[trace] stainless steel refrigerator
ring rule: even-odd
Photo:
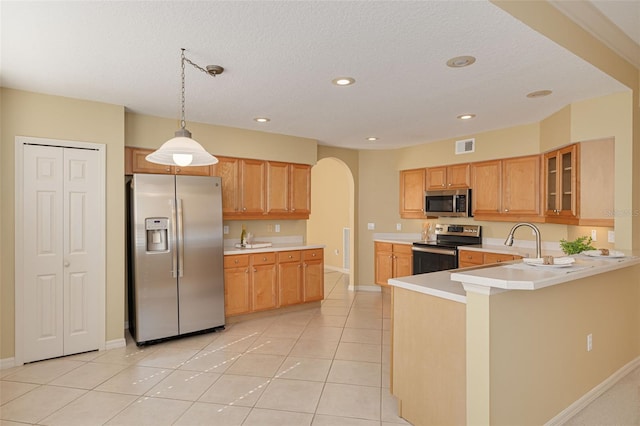
[[[130,182],[129,203],[130,216],[129,231],[131,243],[129,254],[129,327],[133,338],[139,345],[167,338],[223,327],[225,322],[224,301],[223,248],[221,181],[220,177],[140,174],[134,174]]]

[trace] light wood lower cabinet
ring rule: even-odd
[[[375,250],[375,281],[377,285],[388,286],[388,279],[394,278],[402,276],[407,276],[412,274],[412,268],[413,256],[410,244],[396,244],[384,242],[375,242],[374,248]]]
[[[226,255],[224,259],[225,294],[225,316],[232,316],[273,309],[280,307],[321,300],[324,298],[324,274],[323,249],[309,249],[278,252],[268,252],[251,254],[231,255]]]
[[[521,259],[522,256],[499,253],[467,250],[459,250],[458,259],[458,268],[488,264],[492,264]]]
[[[278,252],[278,283],[280,299],[280,306],[286,306],[300,303],[303,301],[302,278],[302,272],[301,251],[287,251],[285,252]]]

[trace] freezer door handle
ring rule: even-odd
[[[177,261],[178,263],[177,254],[177,219],[176,204],[175,199],[170,199],[171,213],[171,225],[172,241],[170,246],[172,257],[171,255],[172,260],[171,271],[173,278],[177,278],[178,274],[178,268]]]
[[[182,199],[177,199],[177,216],[178,250],[178,276],[183,278],[184,266],[184,240],[183,217],[183,210]]]

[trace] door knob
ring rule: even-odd
[[[70,262],[69,261],[65,261],[64,263],[64,267],[68,267],[70,266]]]

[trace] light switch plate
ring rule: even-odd
[[[608,242],[610,243],[614,243],[615,241],[615,231],[608,231]]]
[[[368,223],[367,225],[367,229],[370,230],[374,230],[375,228],[375,224],[373,223]]]
[[[229,234],[229,226],[225,226],[227,225],[223,226],[223,233],[226,234],[224,235]]]

